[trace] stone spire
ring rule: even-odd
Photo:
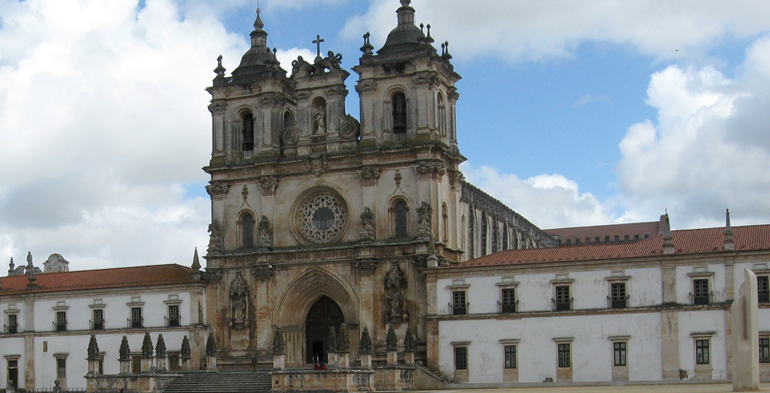
[[[416,344],[415,339],[410,327],[407,327],[406,334],[404,339],[404,343],[405,351],[408,352],[412,352],[416,351]]]
[[[342,353],[349,352],[350,348],[349,336],[346,324],[342,323],[340,326],[339,333],[337,339],[337,352]]]
[[[195,247],[193,262],[191,268],[197,271],[200,271],[201,267],[201,265],[199,261],[199,257],[197,249],[197,247]]]
[[[390,325],[387,333],[386,340],[386,350],[390,352],[393,352],[397,351],[397,339],[395,331],[393,325]]]
[[[7,275],[11,276],[13,273],[14,268],[15,270],[15,265],[12,257],[10,258],[9,269],[9,274]]]
[[[191,348],[189,340],[186,334],[183,338],[182,344],[181,346],[180,355],[182,359],[190,359],[192,358],[191,353]]]
[[[244,54],[238,67],[232,73],[233,77],[242,81],[255,80],[269,74],[270,76],[281,75],[285,76],[285,71],[280,70],[279,63],[276,58],[275,54],[267,45],[267,38],[268,34],[264,29],[264,23],[261,17],[261,11],[258,7],[257,12],[257,18],[254,24],[255,29],[250,33],[251,41],[251,48]]]
[[[96,336],[95,334],[91,334],[87,350],[87,360],[92,361],[99,360],[99,349],[97,341]]]
[[[145,332],[141,351],[142,353],[142,358],[145,359],[152,359],[153,357],[153,346],[149,332]]]
[[[329,335],[327,339],[328,343],[328,352],[332,352],[332,353],[336,352],[338,345],[334,327],[329,328]]]
[[[119,361],[130,361],[131,359],[131,354],[127,338],[127,336],[123,336],[121,344],[119,350]]]
[[[675,253],[675,249],[671,232],[670,222],[668,214],[665,215],[664,233],[663,240],[664,240],[663,247],[663,255],[671,255]]]
[[[210,333],[207,340],[206,347],[206,356],[216,356],[218,352],[218,351],[213,333]]]
[[[283,338],[283,334],[281,333],[280,328],[276,328],[272,345],[273,347],[273,355],[285,355],[285,343]]]
[[[359,345],[359,350],[361,354],[371,354],[373,346],[368,327],[364,326],[363,330]]]
[[[734,233],[731,227],[730,216],[729,208],[726,211],[726,224],[725,231],[724,235],[725,235],[723,246],[724,251],[734,251],[735,247],[733,237]]]
[[[255,30],[262,30],[264,27],[264,23],[261,18],[261,12],[260,8],[257,8],[257,17],[254,23]]]
[[[160,358],[165,358],[166,356],[166,347],[164,339],[162,334],[159,334],[155,350],[156,350],[156,356]]]
[[[28,281],[27,288],[28,290],[35,289],[39,286],[36,282],[36,273],[31,254],[32,253],[28,251],[26,272],[28,276]]]

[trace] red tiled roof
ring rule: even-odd
[[[654,222],[647,222],[624,224],[618,224],[593,226],[548,229],[544,231],[552,236],[557,236],[562,238],[562,245],[566,244],[567,238],[573,242],[577,239],[583,243],[587,237],[591,243],[595,242],[595,238],[599,236],[599,242],[603,243],[608,235],[611,242],[614,242],[616,235],[622,242],[627,234],[630,240],[634,239],[635,235],[639,235],[639,239],[644,239],[646,234],[652,237],[657,236],[664,229],[658,220]]]
[[[0,278],[0,295],[81,290],[160,285],[181,284],[199,282],[193,279],[194,270],[186,267],[174,264],[160,265],[79,271],[56,273],[41,273],[36,275],[38,288],[33,290],[27,290],[28,279],[26,275]]]
[[[449,267],[493,266],[535,263],[581,261],[586,260],[596,260],[640,257],[652,255],[661,255],[664,241],[662,234],[639,242],[612,244],[595,244],[589,245],[503,251],[454,265]],[[722,252],[725,228],[709,228],[701,229],[671,231],[676,255]],[[770,250],[770,225],[759,225],[756,226],[733,227],[734,234],[733,238],[736,251]]]

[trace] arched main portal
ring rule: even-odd
[[[328,342],[329,332],[331,328],[338,330],[340,325],[345,322],[344,315],[340,307],[335,301],[328,297],[324,296],[314,303],[308,312],[305,323],[306,341],[306,363],[312,363],[316,360],[320,360],[324,362],[328,362]]]

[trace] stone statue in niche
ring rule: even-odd
[[[365,207],[363,212],[360,217],[362,221],[362,231],[360,234],[360,242],[370,242],[375,239],[374,224],[374,215],[371,211],[369,207]]]
[[[258,245],[260,250],[272,250],[273,246],[272,239],[272,235],[273,233],[270,224],[269,219],[263,215],[261,220],[258,226],[259,244]]]
[[[432,215],[433,211],[430,203],[426,202],[422,202],[420,207],[417,209],[418,215],[418,238],[425,239],[429,239],[432,235]]]
[[[231,284],[230,291],[231,307],[231,325],[233,329],[244,329],[248,321],[248,317],[247,313],[248,307],[248,286],[241,272],[239,270]]]
[[[319,135],[326,134],[326,122],[325,107],[321,107],[316,110],[314,117],[314,134]]]
[[[388,298],[388,308],[387,317],[389,322],[393,324],[399,324],[407,320],[408,320],[408,315],[405,311],[404,306],[404,291],[407,286],[407,280],[399,265],[394,263],[391,267],[385,279],[385,286],[389,293]]]

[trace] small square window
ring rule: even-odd
[[[710,364],[710,340],[706,339],[696,340],[696,364]]]
[[[455,370],[468,370],[467,357],[467,347],[455,347],[454,351],[455,353]]]
[[[619,367],[623,367],[627,365],[626,361],[626,357],[627,343],[625,342],[614,342],[613,344],[614,366]]]
[[[504,363],[506,369],[513,369],[517,368],[516,355],[517,350],[516,345],[506,345],[504,348]]]

